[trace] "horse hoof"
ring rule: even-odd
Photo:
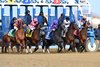
[[[50,53],[49,49],[48,48],[47,51],[49,55]]]
[[[43,48],[43,53],[45,53],[45,50]]]
[[[33,53],[31,49],[30,50],[31,55]]]
[[[26,48],[26,52],[28,55],[28,50]]]

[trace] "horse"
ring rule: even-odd
[[[2,53],[5,52],[6,53],[8,49],[8,53],[9,51],[9,46],[11,46],[12,53],[13,51],[13,45],[14,47],[16,42],[14,38],[15,37],[12,37],[7,34],[5,34],[2,38]],[[4,52],[4,48],[5,46],[5,50]]]
[[[64,38],[63,36],[64,44],[64,51],[65,49],[66,44],[69,44],[70,45],[70,49],[69,47],[68,51],[73,50],[71,51],[75,52],[75,39],[74,32],[77,30],[79,30],[78,26],[74,23],[76,22],[71,22],[69,27],[68,28],[67,32],[64,34],[66,34]]]
[[[49,54],[50,53],[49,46],[53,45],[51,44],[56,44],[58,47],[58,53],[62,51],[63,47],[63,40],[61,35],[62,31],[61,33],[62,29],[61,25],[58,25],[58,28],[54,31],[53,31],[49,34],[51,34],[51,39],[45,39],[45,40],[42,48],[44,53],[46,50]]]
[[[25,37],[24,26],[25,28],[26,24],[24,24],[22,19],[19,19],[18,22],[18,29],[15,33],[15,38],[16,42],[20,45],[20,53],[24,52],[23,51],[23,47],[24,49],[26,45],[25,44]]]
[[[87,20],[83,25],[83,29],[82,27],[81,31],[78,32],[79,38],[79,42],[80,46],[79,44],[80,48],[79,46],[79,52],[83,52],[85,49],[87,37],[87,30],[90,24],[89,20],[88,22]]]
[[[40,28],[41,28],[40,24],[37,24],[35,27],[34,31],[32,32],[32,36],[30,37],[26,37],[26,41],[28,46],[29,46],[30,53],[32,53],[31,46],[33,46],[34,44],[35,48],[33,52],[35,52],[39,49],[38,45],[40,38]],[[26,53],[28,53],[27,46],[26,47]]]

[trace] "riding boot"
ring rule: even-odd
[[[30,30],[29,34],[31,34],[32,30]]]

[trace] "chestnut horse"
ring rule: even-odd
[[[71,22],[69,28],[68,26],[68,31],[66,32],[66,36],[62,39],[64,39],[64,51],[65,49],[66,44],[69,44],[70,45],[70,49],[69,47],[68,51],[71,50],[74,52],[75,52],[75,38],[74,34],[75,30],[79,30],[78,26],[73,22]]]
[[[2,52],[4,52],[4,46],[5,48],[5,52],[7,52],[7,49],[9,53],[9,46],[11,46],[12,53],[13,51],[13,46],[14,46],[16,42],[14,38],[15,37],[12,37],[7,34],[5,34],[2,39]]]
[[[83,27],[81,31],[79,31],[79,35],[80,47],[79,52],[83,52],[83,50],[85,50],[86,43],[87,37],[87,30],[90,25],[90,23],[91,22],[87,21],[83,24]]]
[[[19,19],[18,22],[18,29],[15,33],[15,37],[16,41],[20,46],[20,53],[24,52],[23,51],[23,48],[25,48],[25,36],[24,27],[27,25],[24,24],[22,19]]]

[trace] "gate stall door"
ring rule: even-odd
[[[56,18],[59,18],[63,12],[63,7],[59,7],[57,8],[58,12],[58,17]]]
[[[30,15],[31,15],[33,21],[33,7],[31,6],[29,6],[28,9],[30,11]]]
[[[48,20],[48,7],[43,7],[43,11],[45,18],[46,16],[47,22]]]
[[[1,14],[1,5],[0,7],[0,40],[2,37],[2,25]]]
[[[8,6],[4,6],[4,12],[3,17],[4,15],[4,21],[2,25],[3,25],[3,30],[2,28],[3,34],[7,34],[9,32],[10,24],[10,7]]]
[[[13,14],[12,12],[13,15],[12,16],[17,18],[17,6],[13,6],[12,8],[13,10]]]
[[[38,14],[39,16],[40,11],[40,7],[36,6],[38,7],[35,7],[35,13],[34,11],[35,15],[34,13],[34,18],[37,18]]]
[[[25,6],[20,6],[20,12],[19,17],[23,19],[25,15]]]
[[[49,24],[50,26],[52,22],[54,22],[52,21],[56,19],[55,14],[55,7],[50,7],[51,11],[50,12],[50,18],[49,16],[50,20]]]

